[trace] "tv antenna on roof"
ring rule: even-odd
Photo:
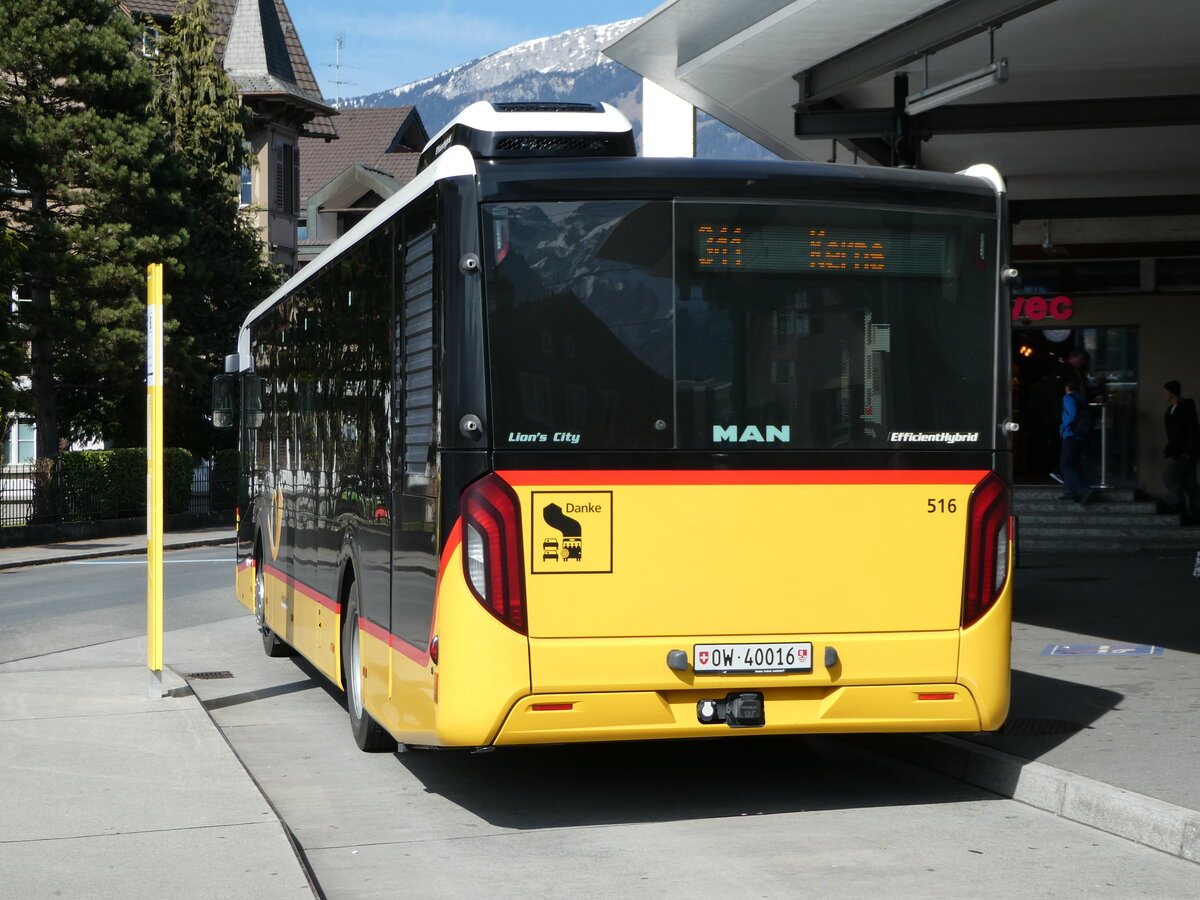
[[[345,37],[344,32],[337,34],[335,41],[335,62],[332,64],[325,64],[326,67],[331,67],[335,69],[335,108],[340,108],[340,90],[343,85],[353,85],[358,83],[341,80],[341,72],[342,66],[340,60],[341,51],[345,43]]]

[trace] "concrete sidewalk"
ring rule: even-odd
[[[0,806],[0,870],[4,897],[187,898],[314,897],[314,891],[286,828],[186,683],[165,660],[161,698],[147,699],[151,675],[145,664],[145,639],[117,641],[0,665],[0,747],[4,747],[3,802]],[[0,550],[0,569],[146,552],[145,535]],[[165,550],[232,543],[231,528],[164,535]]]
[[[147,548],[147,536],[142,534],[8,548],[0,548],[0,569],[57,563],[109,556],[144,554]],[[236,536],[231,525],[180,532],[168,532],[163,535],[164,551],[234,543]]]
[[[121,664],[111,645],[102,645],[81,670],[65,659],[42,658],[38,669],[0,667],[0,746],[4,746],[4,803],[0,805],[0,865],[6,897],[177,898],[313,897],[313,892],[283,824],[188,687],[173,673],[164,671],[164,684],[172,693],[161,699],[147,699],[148,669]]]

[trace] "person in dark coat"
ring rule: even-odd
[[[1181,396],[1181,384],[1177,379],[1164,384],[1164,397],[1168,403],[1164,416],[1167,443],[1163,450],[1164,462],[1163,480],[1167,492],[1165,512],[1178,513],[1187,521],[1200,520],[1200,486],[1197,481],[1197,463],[1200,458],[1200,425],[1194,400]]]

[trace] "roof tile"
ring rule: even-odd
[[[413,106],[354,109],[342,110],[338,117],[338,140],[330,142],[321,140],[305,140],[300,142],[301,204],[306,203],[308,197],[326,185],[352,165],[359,164],[386,173],[404,184],[415,175],[420,152],[428,136]],[[400,146],[405,139],[418,146]]]

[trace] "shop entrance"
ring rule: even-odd
[[[1093,486],[1129,488],[1138,484],[1135,409],[1138,374],[1138,332],[1136,326],[1076,328],[1030,327],[1014,328],[1012,345],[1014,417],[1021,427],[1014,437],[1014,480],[1020,484],[1051,484],[1051,472],[1057,470],[1063,377],[1067,369],[1067,359],[1075,349],[1084,349],[1090,356],[1089,382],[1094,401],[1093,409],[1095,426],[1084,454],[1085,475]]]

